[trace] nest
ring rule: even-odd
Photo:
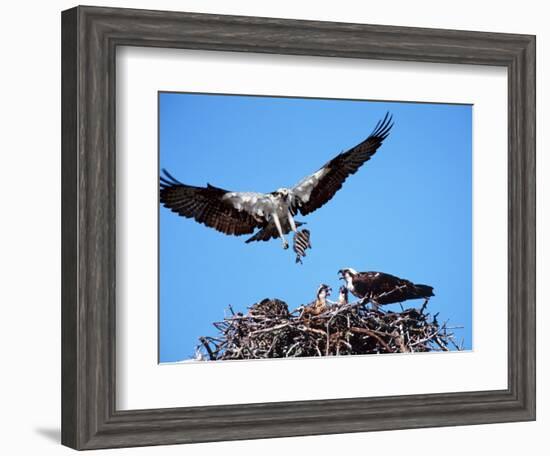
[[[197,359],[208,360],[231,360],[348,355],[391,353],[404,353],[459,350],[463,349],[455,341],[454,335],[447,323],[439,324],[436,314],[432,316],[427,312],[428,300],[418,309],[411,308],[397,312],[372,308],[363,300],[354,303],[330,305],[320,313],[313,312],[311,306],[302,306],[290,313],[287,303],[278,299],[265,299],[250,307],[247,314],[237,313],[230,307],[231,315],[213,324],[219,334],[214,337],[201,337],[197,352]]]

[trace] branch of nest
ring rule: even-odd
[[[213,324],[219,333],[214,337],[201,337],[197,352],[201,355],[201,359],[216,360],[325,356],[381,353],[402,353],[461,350],[447,322],[440,324],[437,320],[437,313],[433,316],[427,311],[428,303],[427,299],[419,309],[411,308],[399,312],[383,311],[375,303],[372,309],[366,305],[372,301],[366,298],[351,303],[341,304],[331,303],[320,313],[312,315],[307,306],[301,306],[290,312],[286,303],[277,299],[266,299],[250,307],[247,314],[232,312],[221,321]]]

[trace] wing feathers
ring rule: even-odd
[[[342,186],[345,181],[350,175],[355,174],[362,165],[371,158],[389,134],[393,124],[391,115],[387,112],[383,119],[379,120],[369,137],[354,147],[345,152],[341,153],[327,163],[318,171],[312,175],[307,177],[294,187],[293,191],[298,200],[294,205],[294,210],[298,209],[303,215],[307,215],[327,203]]]
[[[160,189],[160,201],[164,206],[183,217],[192,218],[198,222],[224,233],[234,235],[250,234],[257,228],[264,228],[268,226],[267,216],[277,209],[271,195],[251,192],[231,192],[208,184],[204,187],[189,186],[179,181],[164,168],[159,179]],[[349,150],[336,156],[315,173],[305,178],[291,190],[292,198],[290,210],[294,215],[298,210],[305,216],[327,203],[342,186],[347,177],[355,173],[377,150],[389,134],[393,124],[391,115],[387,112],[383,119],[379,120],[369,137]],[[250,240],[263,240],[273,237],[272,230],[268,229],[263,233],[255,236]]]
[[[422,298],[427,299],[432,296],[434,296],[432,287],[427,285],[415,284],[408,280],[397,277],[393,275],[381,272],[361,272],[353,280],[355,291],[363,297],[372,297],[377,303],[382,305],[402,302],[411,299],[418,299]]]
[[[160,176],[160,200],[163,205],[174,212],[184,217],[196,219],[196,221],[226,234],[233,235],[251,234],[255,228],[265,225],[245,211],[239,211],[230,204],[222,199],[228,191],[209,185],[205,187],[195,187],[184,184],[173,177],[170,173],[163,169],[164,176]]]

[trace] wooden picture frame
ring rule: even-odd
[[[93,7],[78,7],[62,12],[62,443],[76,449],[88,449],[292,436],[535,420],[535,36],[525,35],[382,26]],[[115,262],[115,49],[122,45],[390,60],[502,66],[508,69],[508,298],[508,388],[504,390],[269,403],[121,411],[115,408]]]

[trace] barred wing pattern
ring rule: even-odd
[[[195,219],[196,221],[223,233],[230,235],[237,235],[250,234],[257,228],[265,226],[265,222],[257,218],[252,214],[244,210],[240,210],[235,207],[230,199],[223,199],[226,195],[234,193],[209,185],[205,187],[197,187],[184,184],[176,179],[163,169],[164,176],[160,176],[160,201],[165,207],[182,216]]]
[[[179,181],[164,169],[160,181],[160,201],[164,206],[183,217],[192,218],[198,222],[229,235],[252,234],[258,228],[262,229],[246,242],[265,241],[288,233],[293,225],[288,212],[295,216],[298,211],[306,215],[328,202],[340,188],[349,175],[354,174],[364,162],[368,161],[388,135],[393,125],[391,116],[387,113],[383,119],[378,122],[370,136],[362,142],[349,150],[338,155],[315,173],[305,178],[292,189],[283,189],[270,193],[246,192],[234,192],[215,187],[209,184],[205,187],[190,186]],[[295,221],[297,227],[303,223]],[[278,230],[277,219],[281,224]]]
[[[345,181],[350,175],[355,174],[362,165],[372,157],[389,133],[393,125],[391,115],[387,112],[385,117],[377,123],[373,131],[367,139],[347,151],[340,154],[328,162],[318,171],[299,182],[292,190],[294,198],[293,205],[293,211],[299,210],[302,215],[307,215],[327,203],[342,186]]]

